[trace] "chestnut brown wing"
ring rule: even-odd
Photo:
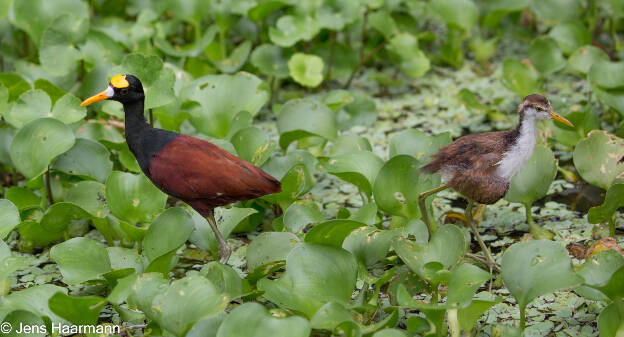
[[[281,190],[279,181],[256,166],[240,158],[235,156],[211,143],[200,139],[184,135],[180,135],[169,143],[160,151],[152,157],[149,167],[149,176],[155,185],[165,192],[188,203],[201,213],[200,208],[210,208],[227,204],[232,202],[251,199],[268,194],[276,193]]]

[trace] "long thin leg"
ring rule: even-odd
[[[473,233],[477,240],[481,249],[486,257],[489,265],[490,269],[494,268],[500,271],[500,268],[493,257],[488,247],[486,246],[479,233],[477,226],[474,221],[472,215],[472,209],[474,204],[474,200],[468,199],[468,204],[466,208],[465,215],[472,229]]]
[[[222,264],[226,264],[230,256],[232,251],[223,237],[218,228],[214,217],[214,213],[215,212],[211,211],[206,218],[208,221],[215,235],[218,245],[218,256],[219,260]]]
[[[419,208],[421,213],[422,220],[427,226],[430,238],[437,229],[437,223],[430,221],[428,213],[425,205],[425,201],[428,196],[435,194],[447,188],[447,186],[443,185],[436,188],[420,193],[418,199]]]

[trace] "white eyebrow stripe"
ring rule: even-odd
[[[105,91],[107,97],[111,98],[114,94],[114,90],[110,84]]]

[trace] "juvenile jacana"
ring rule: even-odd
[[[161,191],[185,202],[207,219],[217,239],[219,260],[226,264],[232,251],[216,226],[213,209],[233,202],[252,199],[281,191],[281,185],[279,181],[256,166],[234,155],[207,141],[189,136],[151,127],[146,121],[144,115],[144,92],[140,80],[132,75],[116,75],[111,80],[107,89],[83,101],[80,106],[86,106],[102,100],[112,100],[120,102],[123,106],[125,114],[125,135],[129,148],[135,156],[142,171]]]
[[[443,186],[421,193],[419,197],[419,205],[423,219],[431,233],[434,225],[430,221],[425,206],[425,198],[449,187],[463,195],[468,201],[465,215],[486,257],[490,267],[497,267],[496,263],[482,239],[472,218],[472,207],[475,202],[483,204],[493,204],[504,196],[509,189],[511,178],[521,170],[531,156],[536,145],[537,121],[543,119],[553,119],[570,126],[574,126],[568,120],[555,112],[547,98],[540,95],[534,94],[526,97],[518,107],[519,123],[515,129],[506,131],[472,134],[461,137],[450,144],[442,148],[432,156],[432,161],[420,169],[425,173],[438,173],[442,174]]]

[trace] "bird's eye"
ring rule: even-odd
[[[128,93],[128,89],[124,89],[126,88],[122,89],[121,88],[120,93],[122,95],[126,95]]]
[[[539,105],[536,109],[541,112],[545,111],[546,110],[542,107],[539,107]]]

